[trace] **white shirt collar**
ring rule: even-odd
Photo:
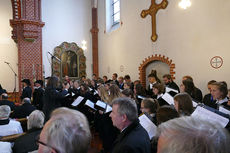
[[[223,103],[228,101],[228,98],[226,96],[225,98],[221,100],[217,100],[216,103],[217,104],[221,104],[219,105],[223,104]]]

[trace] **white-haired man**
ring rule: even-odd
[[[38,153],[87,153],[90,144],[91,136],[91,135],[87,119],[86,118],[83,114],[78,111],[69,109],[67,108],[62,107],[53,111],[53,112],[50,119],[45,125],[40,135],[40,139],[37,141],[39,144]]]
[[[150,153],[151,149],[149,136],[148,135],[146,131],[140,124],[138,118],[137,107],[135,101],[129,98],[118,98],[114,100],[113,99],[112,111],[110,115],[111,118],[114,126],[118,128],[121,132],[114,144],[114,149],[113,147],[112,153]]]
[[[190,117],[180,117],[182,118],[177,118],[166,122],[159,125],[158,132],[159,137],[157,151],[159,153],[230,153],[230,136],[228,132],[218,124],[211,123],[207,121],[196,118]]]
[[[10,135],[23,133],[23,132],[20,122],[14,120],[10,120],[9,117],[11,111],[10,107],[6,105],[2,105],[1,107],[0,105],[0,136],[6,136]]]

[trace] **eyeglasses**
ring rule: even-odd
[[[53,147],[48,144],[45,143],[39,140],[40,138],[39,134],[38,137],[36,139],[36,143],[39,147],[39,144],[43,145],[52,149],[57,153],[59,153],[56,148]]]

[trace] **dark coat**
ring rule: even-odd
[[[28,131],[27,131],[25,135],[23,135],[16,139],[15,144],[14,142],[13,151],[15,153],[25,153],[33,151],[38,149],[38,145],[36,143],[36,139],[40,133],[41,131],[41,129],[32,129]]]
[[[14,102],[12,102],[8,100],[1,100],[0,102],[0,106],[3,105],[8,105],[11,109],[11,111],[14,111],[15,107],[15,106]]]
[[[11,118],[25,118],[30,115],[30,113],[34,111],[36,108],[32,105],[29,103],[24,103],[23,105],[16,107],[14,111],[11,115]]]
[[[26,99],[26,97],[31,99],[32,94],[32,90],[31,87],[28,86],[23,89],[21,97],[20,97],[22,101],[25,97]]]
[[[135,121],[125,129],[120,134],[116,140],[114,144],[114,149],[113,147],[112,153],[149,153],[151,152],[151,148],[150,141],[148,134],[145,129],[141,126],[138,119]]]
[[[177,90],[179,93],[180,90],[176,83],[173,81],[165,86],[167,86],[167,87]]]
[[[216,109],[217,108],[216,101],[217,100],[214,100],[211,94],[206,94],[203,99],[203,103],[208,106]]]
[[[58,91],[54,88],[47,87],[45,90],[43,98],[43,112],[45,115],[45,121],[49,121],[48,120],[50,117],[51,112],[55,109],[62,106],[61,105],[62,100],[68,92],[67,90],[64,90],[61,92]]]
[[[37,109],[42,110],[43,106],[43,101],[44,89],[40,87],[40,88],[34,90],[33,97],[33,103],[31,103],[35,106],[36,106]]]

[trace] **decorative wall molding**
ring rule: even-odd
[[[146,67],[151,63],[155,61],[160,61],[169,65],[170,69],[170,74],[172,77],[172,79],[175,79],[175,73],[174,68],[175,70],[175,64],[171,62],[173,61],[171,60],[167,57],[163,56],[160,54],[159,55],[155,54],[156,55],[148,56],[148,58],[145,58],[141,64],[140,63],[139,70],[139,78],[141,82],[141,83],[145,88],[146,84]]]

